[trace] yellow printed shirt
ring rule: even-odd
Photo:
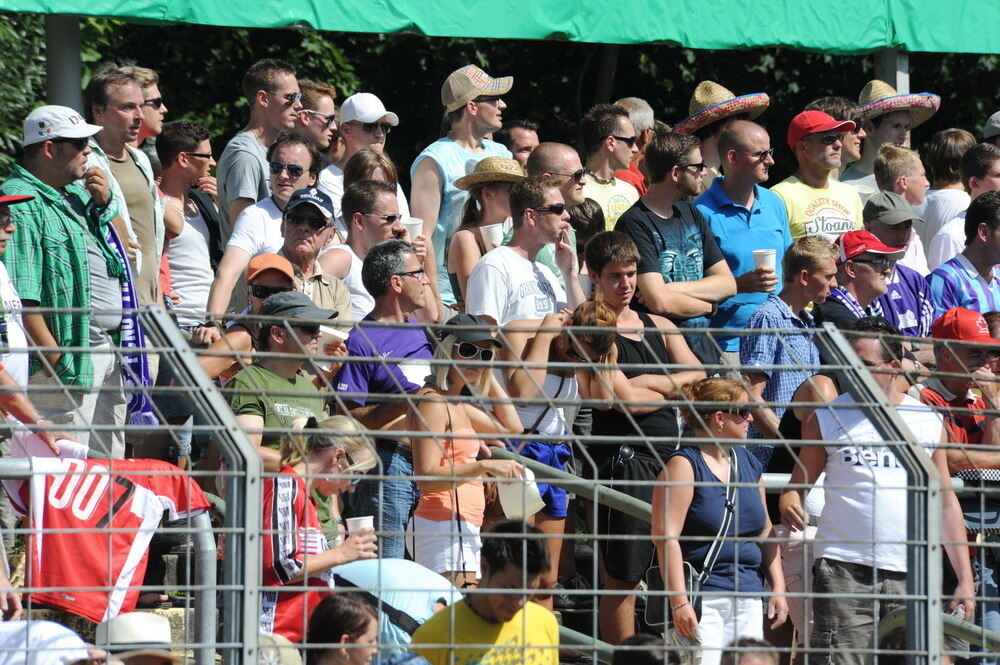
[[[472,612],[463,600],[429,618],[412,636],[411,650],[421,655],[434,665],[558,665],[558,625],[553,613],[531,601],[509,621],[497,624],[487,622]],[[423,647],[423,645],[436,645],[453,645],[446,647]],[[494,645],[487,648],[481,645]]]
[[[586,198],[593,199],[601,208],[605,216],[605,230],[613,230],[618,218],[639,199],[639,193],[633,185],[615,177],[611,184],[600,184],[587,176],[583,186],[583,193]]]
[[[862,219],[862,202],[857,190],[850,185],[837,181],[831,181],[826,189],[818,189],[807,185],[794,176],[790,176],[770,189],[784,201],[788,216],[792,238],[796,239],[806,236],[818,235],[832,242],[845,232],[863,228]]]

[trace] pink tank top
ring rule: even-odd
[[[414,514],[428,520],[442,522],[456,519],[479,526],[483,523],[485,507],[485,498],[482,480],[477,478],[466,480],[455,485],[451,490],[422,493]],[[447,469],[452,465],[475,463],[479,450],[479,439],[460,436],[475,434],[472,429],[461,429],[452,433],[452,437],[441,441],[444,448],[439,464]]]

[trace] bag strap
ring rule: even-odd
[[[699,579],[702,584],[708,579],[721,551],[723,537],[727,534],[735,511],[735,499],[738,477],[738,467],[737,456],[734,449],[730,450],[730,466],[729,481],[727,485],[724,516],[718,532],[705,558],[702,569],[699,575]]]
[[[528,433],[537,433],[537,428],[551,409],[552,405],[552,402],[548,402],[531,427],[524,431]],[[557,399],[559,396],[566,380],[566,375],[562,375],[556,392],[552,399]]]
[[[342,590],[347,589],[360,597],[375,609],[380,609],[386,616],[390,622],[412,636],[421,624],[415,619],[404,611],[394,607],[377,597],[369,591],[335,573],[334,578],[336,586]]]

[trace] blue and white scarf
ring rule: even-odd
[[[859,319],[871,316],[882,316],[882,312],[880,307],[876,307],[873,303],[867,312],[850,293],[843,291],[838,288],[831,288],[828,298],[840,303]]]
[[[121,280],[121,289],[123,316],[120,331],[120,344],[122,359],[123,382],[126,388],[132,389],[128,403],[128,421],[130,425],[145,426],[154,426],[160,424],[148,395],[148,390],[151,384],[148,356],[139,350],[146,349],[146,341],[139,320],[138,312],[139,302],[134,288],[131,270],[124,247],[113,230],[109,229],[106,237],[125,269],[124,279]]]

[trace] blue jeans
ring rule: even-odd
[[[405,450],[386,440],[379,440],[377,447],[379,462],[368,474],[377,478],[361,480],[353,493],[345,495],[344,518],[373,515],[375,528],[379,535],[379,556],[385,558],[405,558],[404,536],[406,525],[419,497],[416,485],[410,478],[413,474],[412,460]],[[393,479],[379,479],[378,476],[387,476]]]
[[[1000,631],[1000,573],[1000,545],[993,543],[986,543],[978,547],[973,559],[974,571],[979,583],[977,591],[976,618],[976,625],[992,631]],[[994,651],[992,655],[975,660],[982,665],[997,665],[1000,661]]]

